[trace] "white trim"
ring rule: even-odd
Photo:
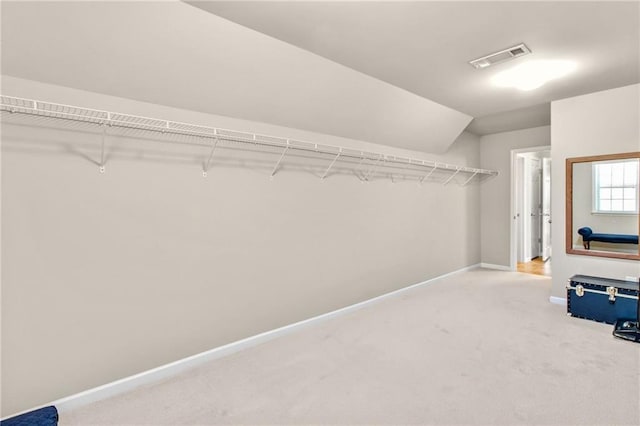
[[[593,162],[591,171],[592,183],[592,215],[609,215],[613,216],[636,215],[638,214],[639,202],[638,198],[635,199],[636,202],[635,211],[609,210],[599,210],[598,207],[600,199],[600,190],[599,175],[597,170],[599,165],[602,163],[616,164],[625,163],[637,163],[638,159],[617,159],[619,160],[614,160]],[[616,186],[614,187],[623,189],[623,195],[622,202],[626,201],[624,195],[624,189],[631,188],[633,189],[635,194],[637,194],[639,182],[638,181],[638,169],[636,169],[636,181],[633,186],[627,185],[623,182],[622,186]],[[614,189],[613,185],[604,188]]]
[[[48,406],[54,405],[60,413],[127,392],[148,384],[154,383],[173,376],[212,360],[218,359],[271,340],[308,326],[358,310],[368,305],[452,275],[478,268],[481,264],[475,264],[430,279],[413,285],[389,292],[373,298],[323,314],[243,339],[203,352],[118,380],[66,397],[4,417],[2,420]]]
[[[560,305],[566,306],[567,304],[567,299],[565,298],[553,296],[550,296],[549,299],[550,303]]]
[[[498,270],[509,271],[514,271],[508,266],[501,265],[486,263],[481,263],[480,266],[481,268]]]

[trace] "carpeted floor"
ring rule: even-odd
[[[523,424],[584,425],[640,424],[640,345],[611,338],[612,326],[567,317],[563,306],[549,304],[550,278],[531,275],[478,269],[448,277],[356,311],[215,361],[167,381],[73,411],[61,413],[60,425],[348,424],[513,425]]]

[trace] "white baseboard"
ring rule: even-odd
[[[512,271],[512,269],[508,266],[494,264],[486,263],[481,263],[480,266],[481,268],[490,269],[500,270],[507,271]]]
[[[567,302],[567,300],[566,298],[551,296],[550,297],[549,299],[550,303],[555,304],[566,306]]]
[[[133,390],[142,386],[154,383],[168,378],[212,360],[218,359],[271,340],[308,326],[361,309],[365,306],[455,274],[478,268],[481,264],[476,264],[406,287],[342,308],[253,336],[234,342],[152,369],[94,388],[27,410],[7,416],[3,419],[11,417],[47,406],[53,405],[62,413],[95,402]]]

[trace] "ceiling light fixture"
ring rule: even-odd
[[[477,69],[483,69],[501,62],[514,59],[531,53],[531,50],[523,43],[510,47],[494,53],[469,61],[470,65]]]
[[[576,69],[575,62],[563,60],[536,60],[534,61],[529,61],[499,73],[492,78],[492,83],[499,87],[514,87],[520,90],[527,91],[533,90],[542,86],[548,81],[562,77],[570,73]]]

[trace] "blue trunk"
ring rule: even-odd
[[[638,317],[638,283],[634,282],[579,275],[575,275],[569,281],[567,287],[567,310],[568,314],[575,317],[613,324],[620,319],[635,321]]]

